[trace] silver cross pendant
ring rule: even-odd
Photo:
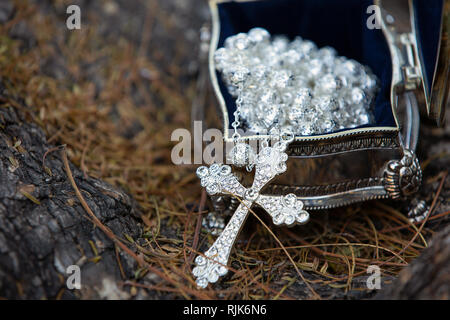
[[[284,141],[276,142],[273,147],[265,146],[256,157],[255,166],[255,175],[253,184],[249,189],[242,186],[232,171],[230,165],[214,164],[209,167],[204,166],[197,168],[197,175],[201,180],[201,184],[206,190],[209,195],[226,194],[239,197],[241,202],[223,231],[212,245],[203,255],[197,256],[195,260],[196,266],[192,271],[198,287],[204,288],[210,283],[214,283],[228,272],[227,266],[231,249],[248,215],[250,207],[255,203],[269,213],[276,225],[286,225],[290,226],[296,223],[304,224],[309,220],[309,213],[303,209],[303,202],[292,193],[284,196],[262,195],[258,192],[276,176],[285,172],[287,168],[286,163],[288,156],[285,152],[288,144]]]

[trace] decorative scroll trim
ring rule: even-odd
[[[290,156],[315,156],[361,150],[368,149],[384,149],[389,148],[393,149],[401,146],[396,135],[395,137],[366,137],[353,140],[338,142],[330,142],[326,144],[320,143],[296,144],[291,144],[288,152]]]
[[[377,186],[382,185],[382,179],[377,177],[370,178],[358,179],[335,184],[312,186],[301,186],[279,185],[269,185],[266,190],[266,192],[276,194],[280,194],[293,193],[299,197],[305,197],[326,196],[326,195],[350,191],[355,189],[362,188]]]

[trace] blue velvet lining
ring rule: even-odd
[[[417,33],[421,56],[425,69],[424,77],[425,79],[425,88],[430,95],[431,91],[431,87],[435,66],[437,62],[437,57],[442,20],[443,0],[414,0],[413,2],[415,14],[415,18]]]
[[[218,10],[221,26],[218,47],[222,47],[225,39],[229,36],[241,32],[247,32],[254,27],[262,27],[266,29],[273,35],[283,34],[292,39],[297,36],[314,41],[319,47],[330,46],[336,49],[339,55],[354,59],[363,64],[368,65],[380,80],[380,90],[375,102],[374,109],[375,123],[367,126],[396,126],[391,107],[390,98],[390,90],[392,73],[390,56],[390,52],[381,29],[367,29],[366,22],[370,15],[366,13],[367,8],[374,1],[364,0],[348,0],[344,1],[332,0],[264,0],[265,1],[237,2],[218,3]],[[219,85],[227,106],[230,123],[232,122],[233,113],[236,107],[234,100],[228,92],[218,72]]]

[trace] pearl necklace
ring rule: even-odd
[[[216,50],[214,57],[217,70],[220,71],[231,95],[236,98],[237,112],[243,123],[241,127],[256,133],[267,133],[274,127],[280,129],[288,128],[298,135],[307,136],[315,134],[324,134],[339,130],[352,128],[374,122],[370,107],[378,90],[376,78],[368,68],[353,60],[338,56],[332,47],[324,47],[319,50],[312,41],[296,38],[290,43],[286,37],[280,36],[271,37],[265,29],[255,28],[246,33],[240,33],[226,39],[223,47]]]

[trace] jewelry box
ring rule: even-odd
[[[373,124],[340,130],[326,134],[296,137],[287,150],[289,156],[287,173],[279,176],[264,189],[266,194],[283,195],[293,193],[302,201],[306,210],[327,209],[373,199],[404,199],[414,194],[420,187],[422,176],[421,169],[415,154],[420,122],[420,113],[442,124],[448,94],[449,52],[448,34],[449,30],[449,4],[439,0],[401,0],[379,1],[352,0],[344,1],[322,0],[250,0],[238,1],[216,0],[210,2],[212,17],[212,31],[209,56],[209,69],[212,86],[217,97],[219,114],[223,124],[224,141],[233,143],[231,128],[236,104],[215,66],[214,55],[217,49],[223,47],[227,37],[258,27],[268,30],[271,35],[283,35],[291,39],[297,36],[315,42],[318,47],[330,46],[336,49],[337,53],[369,67],[379,80],[379,91],[375,98],[373,110],[375,120]],[[212,196],[216,211],[236,208],[231,197]],[[247,143],[268,138],[263,135],[252,135],[239,138]]]

